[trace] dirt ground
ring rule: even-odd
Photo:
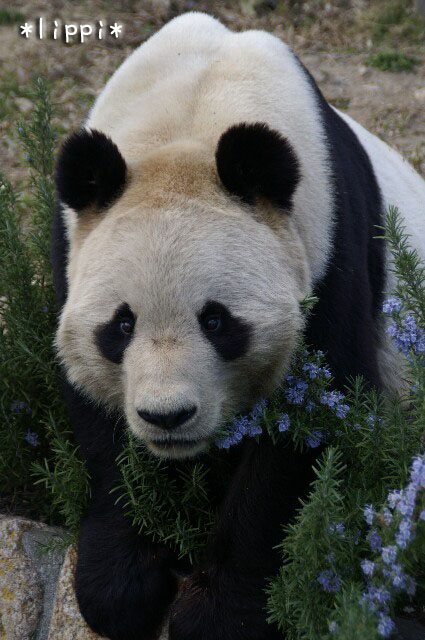
[[[58,125],[62,134],[78,126],[107,79],[131,51],[175,15],[188,10],[203,10],[219,18],[232,29],[263,28],[273,32],[290,44],[313,74],[326,98],[403,153],[417,169],[425,176],[425,21],[411,8],[401,16],[394,12],[401,0],[342,0],[331,2],[316,0],[312,2],[242,0],[238,2],[147,0],[124,0],[112,3],[108,0],[77,0],[71,3],[60,0],[17,1],[12,5],[0,4],[0,167],[13,182],[19,185],[28,173],[16,134],[17,121],[30,115],[29,85],[34,76],[43,75],[51,81]],[[100,40],[91,35],[83,44],[75,37],[67,45],[61,37],[54,41],[51,36],[56,21],[60,24],[93,24],[98,28],[101,19],[106,27],[116,22],[123,25],[123,32],[117,39],[108,34]],[[417,63],[412,72],[384,72],[366,65],[371,54],[383,50],[395,50],[416,57]],[[20,24],[33,23],[33,33],[27,38],[20,36]],[[40,16],[44,19],[44,39],[38,39],[37,31]]]

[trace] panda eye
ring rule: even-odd
[[[204,329],[210,333],[217,333],[220,329],[222,325],[222,320],[220,314],[212,314],[203,318],[202,322]]]
[[[134,318],[127,317],[125,318],[120,318],[119,326],[120,328],[121,333],[126,336],[130,336],[133,332],[134,328]]]

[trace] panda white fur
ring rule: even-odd
[[[414,246],[425,256],[425,183],[402,157],[351,119],[328,106],[307,71],[286,44],[261,30],[234,34],[210,16],[190,12],[171,21],[134,52],[114,74],[98,98],[82,130],[72,135],[62,147],[57,169],[58,206],[54,223],[53,256],[56,287],[61,311],[56,343],[64,374],[64,387],[76,434],[92,478],[92,503],[81,530],[76,585],[80,607],[90,626],[114,640],[154,638],[177,589],[171,571],[176,561],[171,551],[138,536],[108,493],[116,480],[115,460],[127,425],[157,455],[173,458],[193,456],[205,451],[215,432],[230,417],[272,391],[284,373],[303,325],[299,302],[314,291],[320,300],[306,328],[307,342],[326,351],[337,383],[356,373],[380,387],[397,386],[398,357],[386,338],[380,312],[384,291],[389,289],[384,242],[373,237],[389,203],[399,207]],[[248,442],[235,455],[235,477],[222,501],[220,526],[203,565],[194,569],[171,608],[170,640],[210,640],[279,638],[277,630],[264,623],[264,579],[276,571],[280,559],[273,548],[311,478],[311,456],[273,446],[265,438],[259,444]]]

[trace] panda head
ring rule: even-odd
[[[68,297],[62,311],[56,339],[59,356],[71,382],[93,400],[124,412],[130,429],[143,440],[154,454],[165,457],[190,457],[207,448],[217,431],[236,413],[244,411],[275,388],[287,366],[303,323],[299,303],[307,293],[310,279],[304,250],[291,214],[292,197],[300,177],[297,159],[288,141],[262,123],[236,125],[223,133],[212,149],[191,140],[180,140],[144,154],[141,161],[128,167],[117,147],[103,132],[84,130],[72,135],[63,146],[57,166],[57,187],[65,218],[69,247],[67,271]]]

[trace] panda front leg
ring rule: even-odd
[[[157,638],[168,607],[176,592],[176,583],[169,570],[169,552],[162,547],[150,543],[138,534],[120,508],[114,506],[107,487],[94,489],[89,512],[82,524],[79,540],[75,586],[76,594],[81,613],[90,627],[99,634],[113,640],[153,640]]]
[[[170,564],[173,560],[171,551],[162,546],[151,543],[138,533],[124,512],[120,501],[116,505],[117,494],[110,491],[119,485],[119,472],[115,460],[121,450],[125,428],[123,420],[88,401],[64,380],[63,385],[76,439],[82,456],[86,462],[91,480],[91,495],[89,507],[81,525],[79,538],[75,582],[75,590],[81,613],[90,627],[96,632],[112,640],[153,640],[157,638],[168,608],[176,592],[176,581],[170,571]]]
[[[281,563],[281,555],[274,547],[282,541],[282,526],[288,523],[299,504],[299,497],[305,496],[313,476],[312,465],[318,451],[296,452],[290,442],[273,445],[270,437],[263,435],[258,443],[252,440],[245,442],[240,463],[237,468],[222,506],[217,533],[208,554],[208,559],[183,584],[171,609],[169,633],[170,640],[266,640],[282,639],[282,635],[277,628],[267,623],[265,587],[268,579],[277,573]]]

